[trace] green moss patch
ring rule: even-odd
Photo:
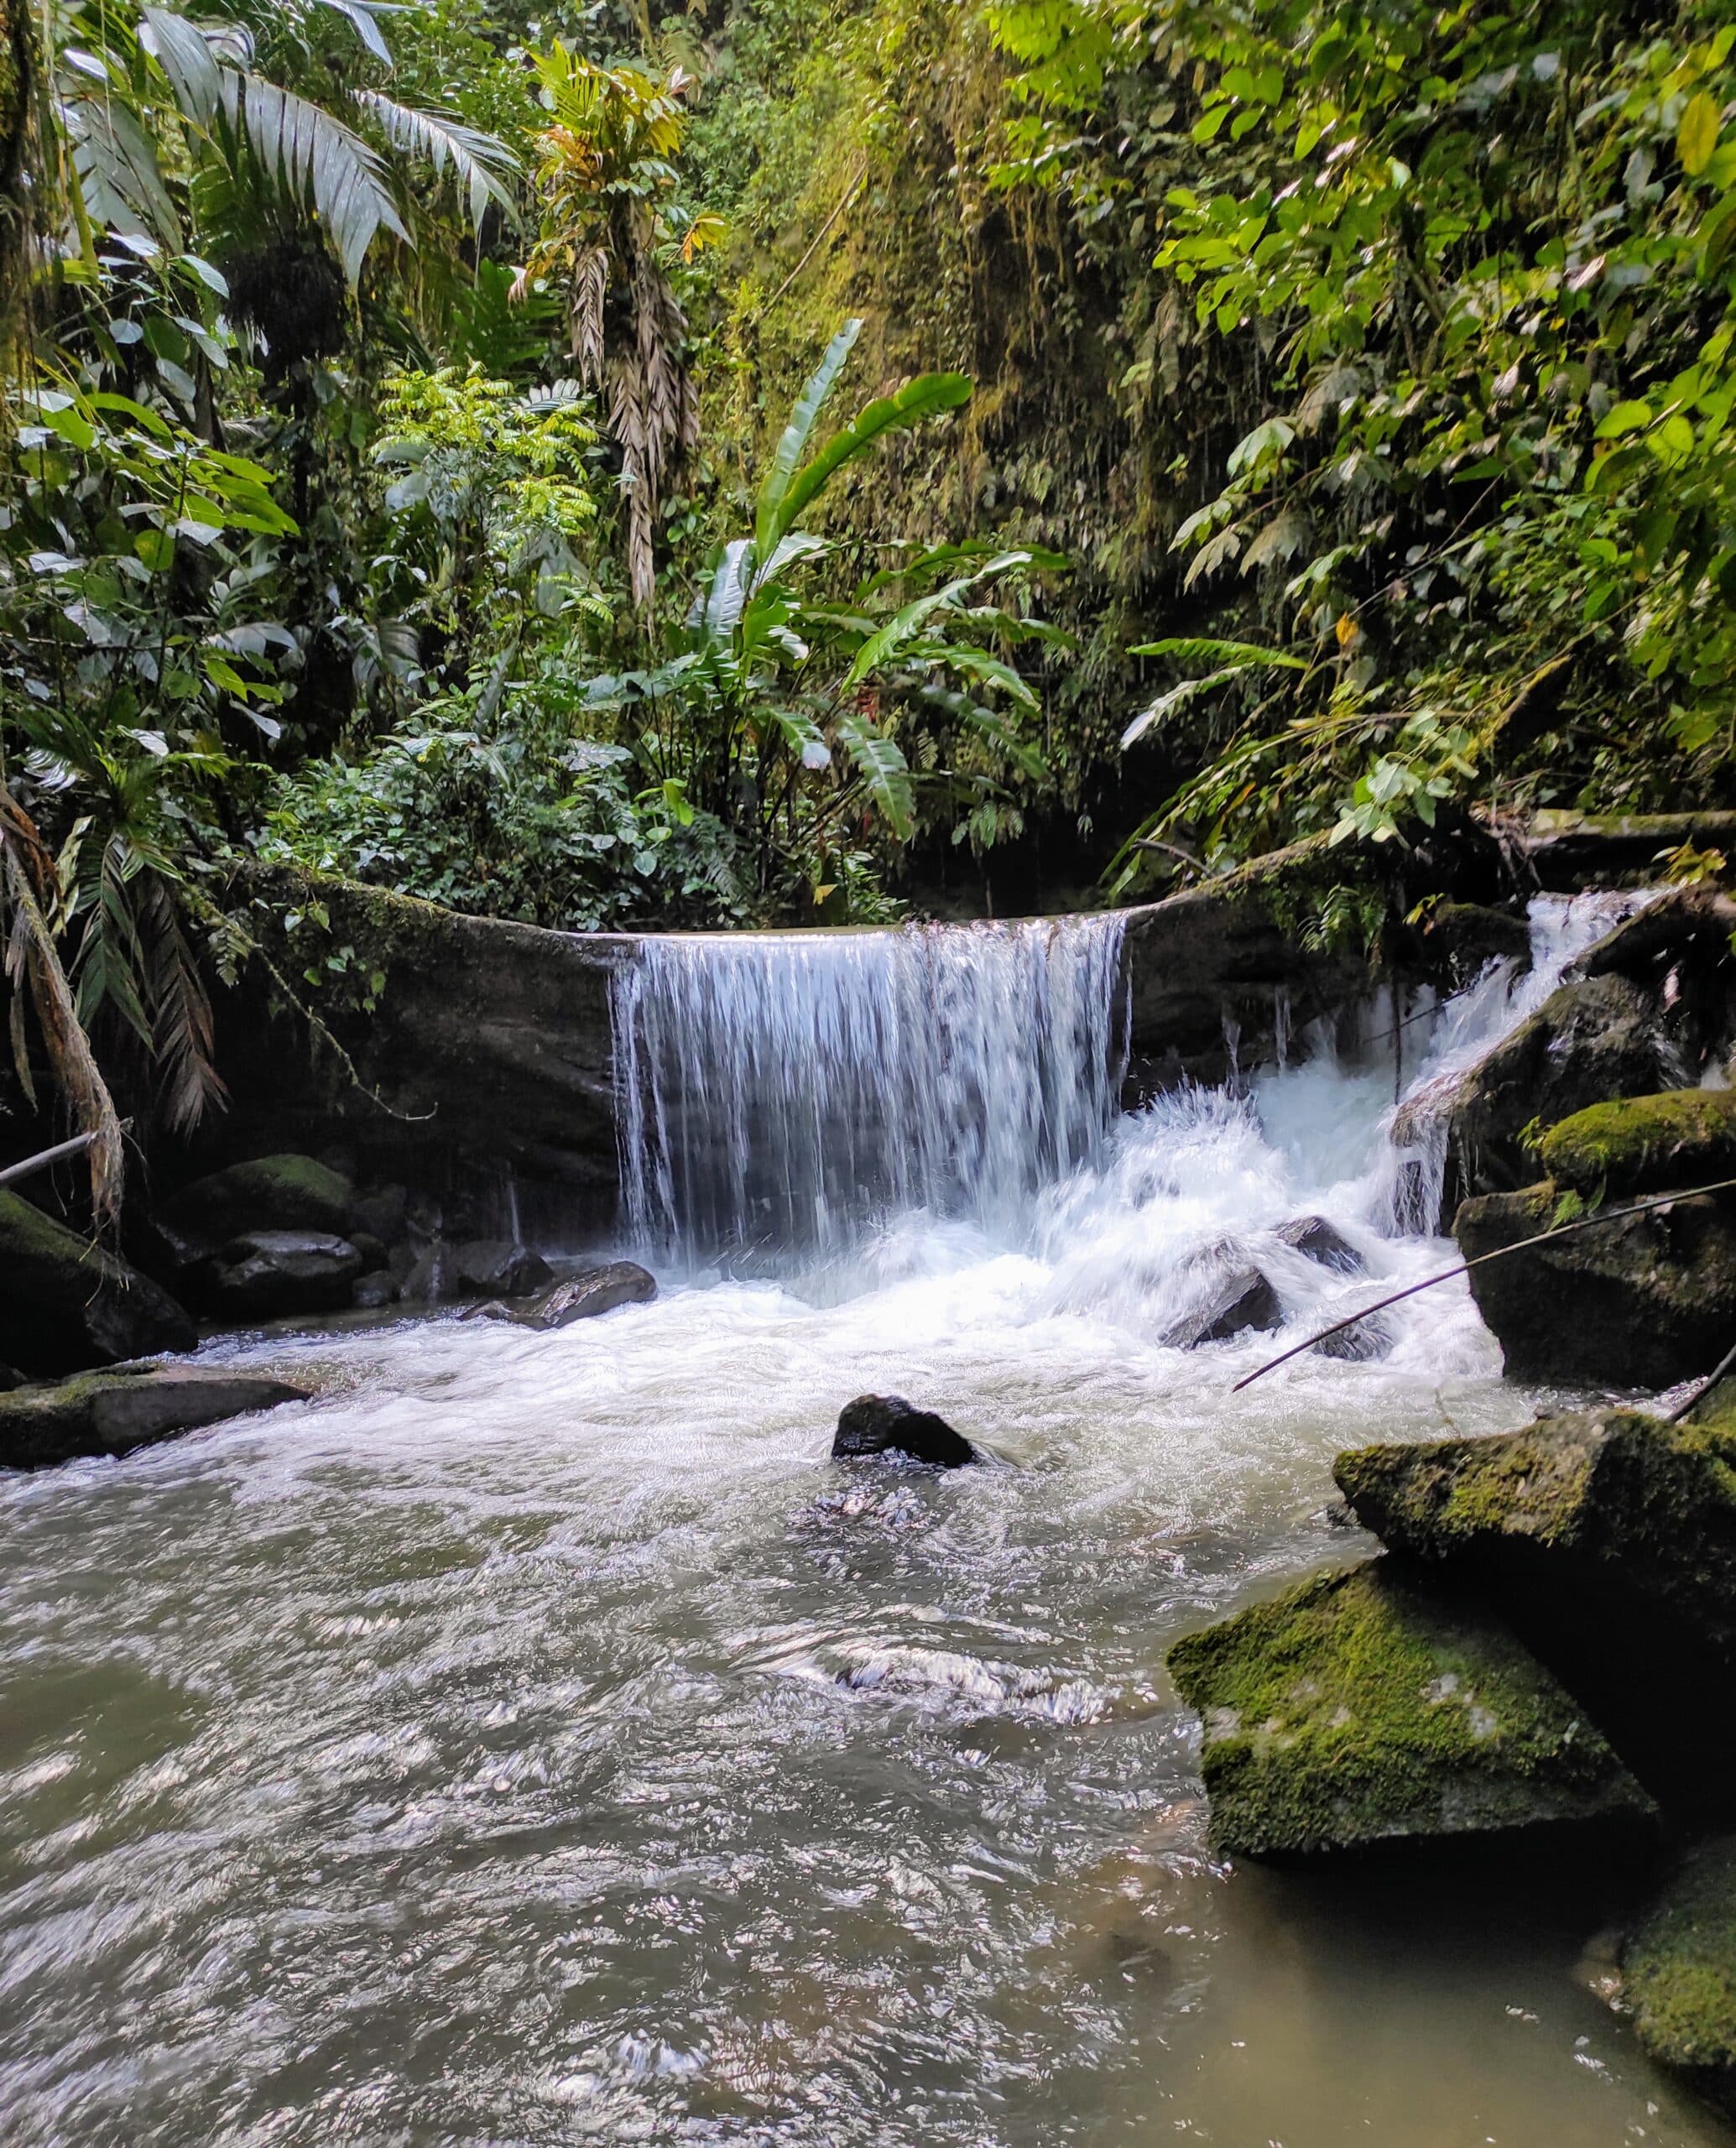
[[[1552,1178],[1584,1195],[1603,1189],[1611,1195],[1639,1193],[1736,1176],[1736,1092],[1691,1089],[1599,1103],[1565,1119],[1545,1134],[1539,1146],[1542,1164]]]
[[[1499,1834],[1574,1822],[1650,1820],[1655,1808],[1569,1696],[1505,1629],[1480,1612],[1439,1602],[1412,1573],[1386,1560],[1313,1580],[1175,1645],[1168,1660],[1180,1691],[1203,1718],[1202,1770],[1212,1807],[1212,1838],[1221,1849],[1255,1857],[1298,1857],[1412,1839]]]
[[[1736,1838],[1724,1837],[1703,1845],[1688,1859],[1628,1942],[1623,1963],[1625,1989],[1642,2045],[1660,2062],[1689,2073],[1700,2088],[1728,2108],[1736,2108]]]

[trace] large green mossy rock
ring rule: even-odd
[[[1203,1719],[1202,1766],[1215,1846],[1229,1853],[1279,1860],[1470,1838],[1530,1837],[1566,1828],[1648,1827],[1656,1808],[1576,1702],[1507,1629],[1482,1611],[1439,1600],[1413,1572],[1385,1559],[1314,1580],[1174,1645],[1168,1660],[1181,1692]]]
[[[1722,1418],[1673,1425],[1638,1410],[1614,1409],[1546,1416],[1507,1436],[1366,1447],[1339,1455],[1333,1475],[1359,1520],[1391,1548],[1421,1562],[1541,1593],[1556,1584],[1619,1593],[1634,1610],[1647,1604],[1708,1645],[1736,1654],[1736,1427]]]
[[[1602,1191],[1610,1196],[1646,1193],[1736,1176],[1736,1092],[1693,1089],[1601,1103],[1565,1119],[1545,1134],[1539,1147],[1541,1161],[1551,1179],[1585,1196]]]
[[[232,1240],[257,1231],[310,1231],[347,1237],[354,1209],[354,1190],[348,1179],[307,1155],[280,1153],[248,1160],[190,1183],[161,1207],[154,1219],[180,1262],[190,1264],[211,1258]]]
[[[1681,2073],[1707,2098],[1736,2113],[1736,1838],[1724,1837],[1703,1844],[1686,1860],[1627,1942],[1623,1956],[1624,1995],[1642,2045],[1656,2061]]]
[[[192,1349],[198,1341],[194,1322],[175,1298],[117,1257],[92,1245],[15,1194],[0,1191],[0,1360],[34,1375],[58,1375],[131,1358]]]
[[[1454,1234],[1471,1267],[1469,1285],[1483,1317],[1502,1346],[1508,1374],[1520,1380],[1659,1389],[1712,1370],[1736,1337],[1736,1204],[1718,1197],[1686,1198],[1642,1213],[1551,1237],[1545,1243],[1482,1264],[1482,1256],[1551,1229],[1561,1190],[1547,1181],[1518,1192],[1486,1196],[1464,1202],[1454,1219]]]

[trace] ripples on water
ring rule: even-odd
[[[1174,1099],[1119,1129],[1090,1171],[1040,1197],[1016,1246],[967,1223],[908,1217],[814,1279],[744,1285],[673,1277],[662,1300],[547,1337],[447,1318],[324,1337],[242,1338],[209,1353],[300,1370],[320,1398],[132,1457],[1,1483],[0,2139],[34,2144],[727,2142],[819,2148],[1038,2148],[1058,2141],[1388,2148],[1706,2148],[1728,2137],[1666,2088],[1596,1995],[1598,1904],[1226,1871],[1206,1855],[1192,1736],[1161,1666],[1173,1634],[1361,1540],[1327,1519],[1331,1455],[1358,1439],[1501,1428],[1528,1414],[1459,1285],[1405,1308],[1384,1364],[1304,1360],[1239,1398],[1228,1387],[1273,1348],[1264,1337],[1182,1356],[1153,1340],[1191,1288],[1189,1255],[1225,1230],[1275,1261],[1269,1227],[1307,1208],[1337,1216],[1384,1282],[1428,1272],[1441,1246],[1381,1237],[1383,1085],[1313,1066],[1265,1085],[1254,1103]],[[1002,1459],[946,1477],[824,1458],[841,1403],[889,1387],[935,1403]],[[1275,1268],[1293,1325],[1357,1303],[1365,1285],[1296,1262]]]

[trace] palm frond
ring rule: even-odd
[[[450,170],[454,184],[466,196],[472,225],[479,227],[491,203],[510,216],[515,206],[508,182],[519,175],[520,167],[509,149],[495,136],[467,125],[448,115],[403,104],[374,89],[362,89],[356,93],[357,103],[376,120],[394,152],[424,160],[431,167],[436,180],[444,180]]]

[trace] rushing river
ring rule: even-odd
[[[1303,1880],[1216,1864],[1206,1852],[1193,1733],[1162,1668],[1176,1634],[1364,1541],[1328,1519],[1331,1456],[1357,1441],[1507,1427],[1530,1414],[1458,1284],[1397,1310],[1379,1363],[1305,1358],[1241,1396],[1229,1385],[1276,1347],[1264,1335],[1183,1353],[1160,1342],[1228,1237],[1275,1276],[1294,1335],[1444,1261],[1439,1241],[1391,1233],[1429,1193],[1426,1111],[1410,1170],[1381,1133],[1397,1087],[1419,1093],[1510,1023],[1598,920],[1541,910],[1539,971],[1397,1030],[1408,1055],[1343,1070],[1319,1049],[1240,1096],[1186,1095],[1116,1120],[1098,1070],[1117,1044],[1106,926],[1048,942],[900,936],[877,984],[827,972],[793,1012],[776,988],[782,956],[738,952],[744,979],[692,1013],[696,952],[637,992],[639,1228],[659,1238],[662,1297],[548,1336],[451,1316],[209,1346],[307,1376],[318,1399],[133,1457],[0,1482],[0,2138],[11,2148],[258,2144],[762,2143],[829,2148],[1042,2148],[1056,2142],[1398,2148],[1707,2148],[1730,2137],[1655,2075],[1593,1988],[1608,1967],[1598,1873],[1523,1895],[1405,1880]],[[864,1389],[906,1392],[998,1450],[1000,1465],[946,1475],[826,1461],[837,1408]],[[1363,1252],[1369,1277],[1336,1275],[1287,1251],[1275,1226],[1322,1212]],[[842,1179],[816,1066],[852,1064],[859,1149]],[[946,1140],[904,1153],[893,1136],[928,1080]],[[924,1023],[923,967],[992,969]],[[672,1127],[701,1108],[723,1147],[680,1165]],[[861,1024],[895,984],[914,1021],[864,1045]],[[786,1131],[766,1134],[764,1082],[792,1103]],[[667,1028],[687,993],[689,1045]]]

